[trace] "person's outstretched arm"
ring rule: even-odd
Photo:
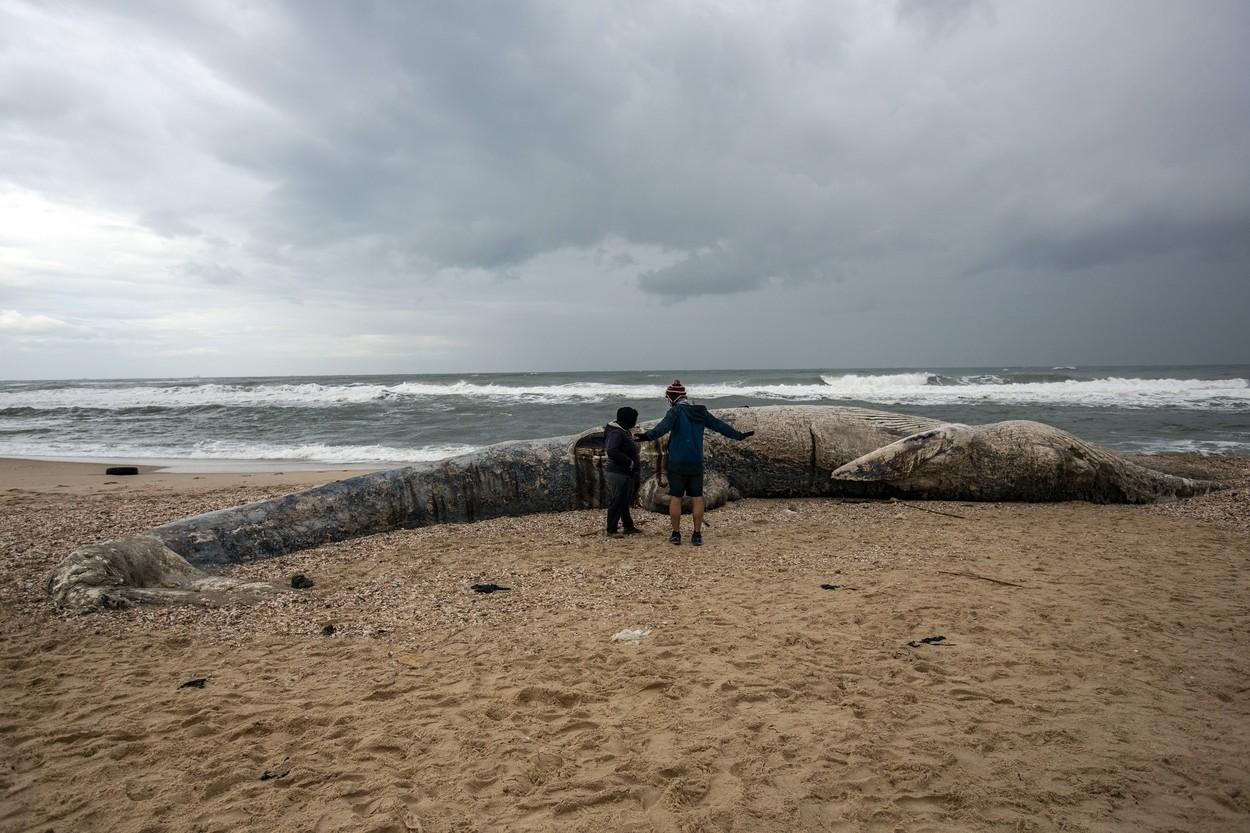
[[[671,430],[676,417],[676,408],[670,408],[663,419],[655,426],[651,429],[639,435],[640,439],[647,441],[651,441],[659,438],[665,435]]]
[[[742,440],[754,435],[754,431],[740,432],[735,429],[709,412],[707,412],[705,419],[705,423],[707,427],[725,436],[735,440]]]

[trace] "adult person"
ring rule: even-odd
[[[635,496],[640,472],[638,447],[631,433],[637,423],[638,413],[634,408],[626,406],[617,410],[616,419],[606,424],[604,436],[607,459],[605,466],[605,477],[610,490],[610,500],[607,513],[607,534],[618,535],[618,523],[624,523],[624,534],[637,534],[642,531],[635,525],[630,513],[630,506]]]
[[[670,497],[669,508],[672,531],[670,541],[673,545],[681,545],[681,513],[683,496],[691,497],[693,520],[692,546],[702,545],[702,526],[704,510],[703,487],[703,438],[705,429],[709,428],[733,440],[743,440],[753,435],[754,431],[740,432],[708,412],[705,406],[688,402],[686,388],[676,378],[666,389],[665,396],[670,408],[660,423],[639,437],[643,440],[655,440],[672,431],[668,447],[667,471]]]

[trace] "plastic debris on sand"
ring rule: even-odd
[[[635,628],[628,628],[620,631],[612,636],[611,641],[637,644],[645,637],[651,633],[651,629]]]

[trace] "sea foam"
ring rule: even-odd
[[[1111,377],[1085,380],[1021,381],[1004,374],[987,374],[953,377],[927,372],[823,375],[818,383],[765,384],[746,382],[689,383],[692,398],[701,401],[738,398],[783,402],[857,402],[879,404],[969,404],[983,402],[1141,408],[1240,409],[1250,408],[1250,383],[1245,379],[1204,379]],[[591,381],[549,385],[512,385],[461,381],[453,382],[400,382],[392,385],[299,383],[257,384],[194,384],[0,389],[0,413],[15,416],[68,409],[123,410],[222,407],[328,408],[418,398],[434,405],[443,400],[451,408],[458,399],[549,404],[652,400],[660,395],[656,385],[618,384]]]

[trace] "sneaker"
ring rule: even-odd
[[[681,545],[681,533],[677,531],[673,531],[670,537],[670,543],[674,545]]]
[[[624,528],[623,535],[633,535],[642,534],[643,531],[637,527]]]
[[[702,537],[701,532],[694,532],[691,537],[691,545],[696,546],[702,546]]]

